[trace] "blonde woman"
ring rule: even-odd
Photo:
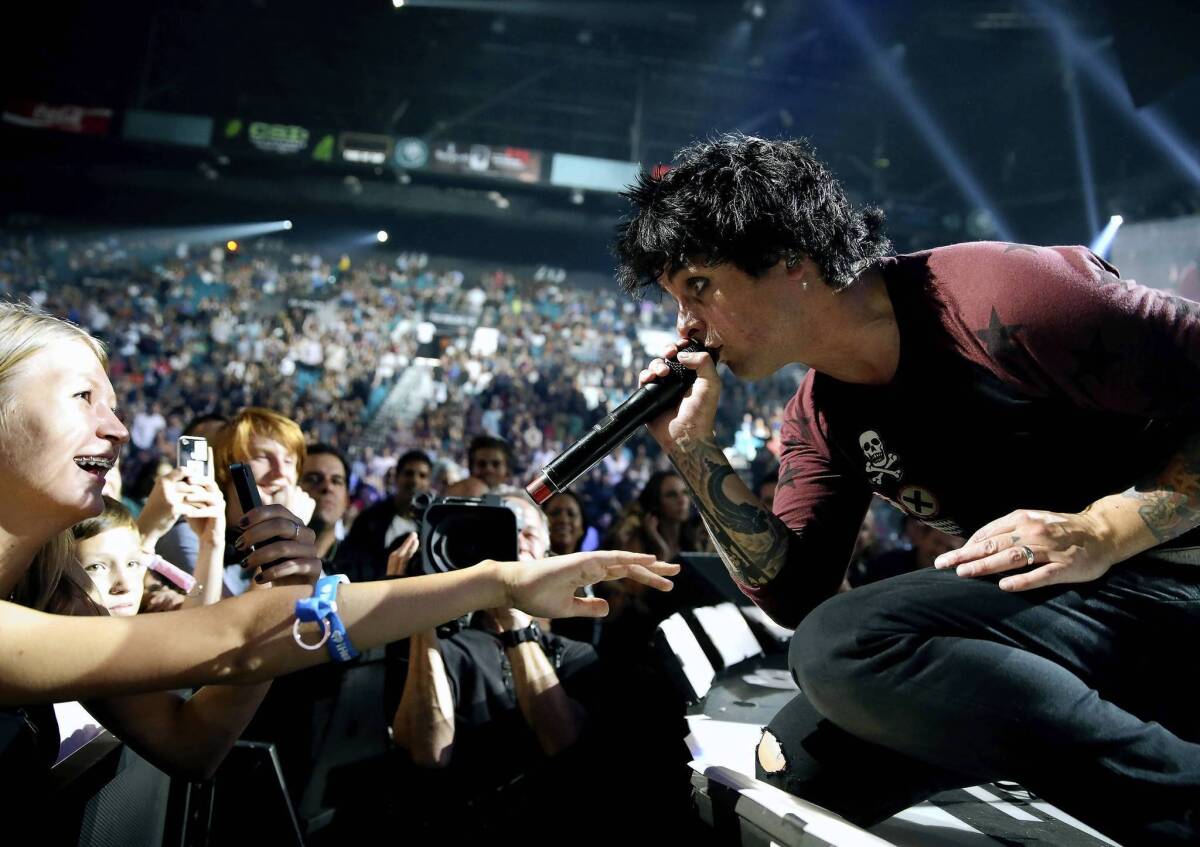
[[[104,477],[129,435],[118,417],[102,346],[79,328],[15,304],[0,304],[0,567],[0,707],[0,795],[5,805],[37,802],[58,745],[43,704],[75,699],[89,703],[112,731],[144,755],[173,771],[199,776],[210,774],[256,709],[262,688],[251,684],[329,660],[326,650],[302,650],[293,637],[297,601],[311,596],[311,587],[280,584],[212,605],[165,614],[110,618],[87,599],[86,579],[72,553],[69,527],[102,511]],[[552,558],[531,567],[518,563],[487,562],[452,574],[342,586],[337,609],[354,645],[361,650],[385,644],[480,608],[514,607],[539,616],[604,615],[604,601],[573,596],[578,586],[625,576],[667,591],[677,566],[654,561],[654,556],[606,552]],[[248,558],[253,567],[276,562],[262,574],[269,583],[278,572],[319,568],[311,531],[282,505],[271,503],[240,519],[243,543],[258,547]],[[161,710],[162,695],[146,693],[204,685],[192,698]],[[316,641],[318,624],[297,626],[300,637]],[[74,616],[47,613],[89,607],[100,615]]]

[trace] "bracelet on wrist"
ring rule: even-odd
[[[348,584],[349,580],[343,573],[320,578],[316,583],[312,597],[295,601],[296,618],[293,627],[293,638],[299,646],[306,650],[317,650],[327,644],[331,658],[337,662],[347,662],[359,657],[360,653],[351,644],[348,633],[338,614],[336,597],[338,588],[343,583]],[[321,623],[325,631],[316,643],[305,643],[300,633],[300,625],[305,622]]]

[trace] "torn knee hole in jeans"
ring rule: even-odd
[[[787,766],[786,758],[779,742],[771,732],[765,729],[757,749],[758,762],[766,773],[779,773],[785,770]]]

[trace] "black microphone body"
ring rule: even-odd
[[[564,491],[597,463],[631,437],[640,427],[679,402],[681,398],[695,381],[695,372],[672,360],[666,360],[672,372],[667,376],[641,386],[612,412],[597,423],[588,433],[545,466],[534,480],[525,489],[537,504],[541,505],[556,493]],[[679,352],[708,352],[716,361],[717,351],[709,351],[694,340]]]

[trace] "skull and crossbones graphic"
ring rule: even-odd
[[[894,466],[899,461],[896,454],[887,452],[886,448],[877,432],[873,430],[867,430],[860,435],[859,444],[867,460],[865,471],[869,476],[869,481],[874,485],[880,485],[885,474],[890,476],[896,481],[903,479],[903,470]]]

